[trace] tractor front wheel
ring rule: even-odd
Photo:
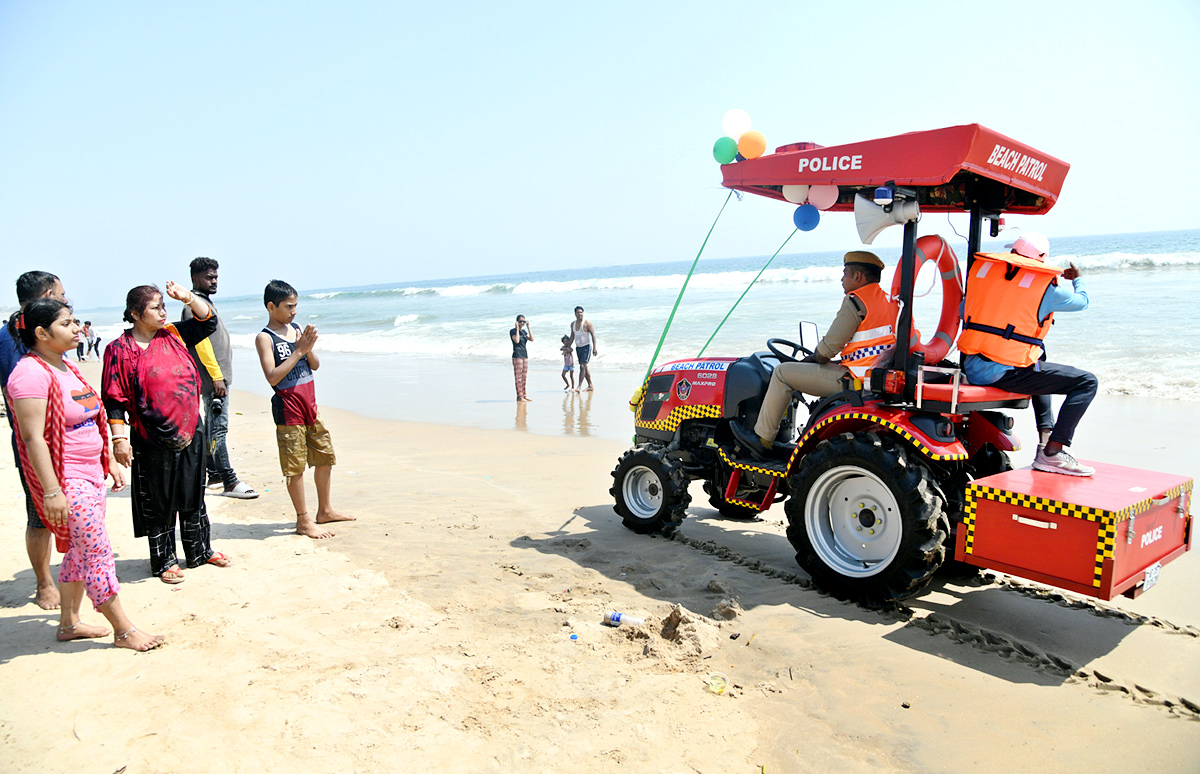
[[[679,463],[671,457],[663,445],[652,443],[638,445],[623,454],[613,472],[614,484],[610,491],[615,501],[615,510],[627,528],[642,534],[655,533],[670,534],[679,526],[686,514],[686,509],[691,499],[688,490],[689,479]]]
[[[912,596],[925,586],[944,559],[949,523],[929,470],[915,453],[889,436],[860,432],[841,434],[818,444],[792,475],[790,486],[792,495],[784,506],[789,522],[787,537],[797,552],[797,561],[819,587],[838,597],[872,603],[892,601]]]

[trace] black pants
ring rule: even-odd
[[[133,446],[132,479],[132,507],[135,537],[148,537],[152,573],[157,576],[177,564],[175,532],[176,522],[180,524],[186,567],[196,567],[205,563],[213,554],[210,541],[210,525],[203,498],[205,462],[205,429],[201,422],[190,445],[182,450],[170,450],[149,441],[142,441],[136,433],[131,433]]]
[[[23,491],[27,518],[27,527],[44,529],[45,525],[38,515],[20,461],[15,428],[12,435],[12,448],[15,464]]]
[[[1049,441],[1070,445],[1077,425],[1095,396],[1098,388],[1098,381],[1092,373],[1069,366],[1042,361],[1031,366],[1010,370],[998,380],[990,385],[1011,392],[1031,395],[1038,429],[1053,429]],[[1066,395],[1055,422],[1050,395],[1057,394]]]

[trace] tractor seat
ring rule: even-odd
[[[1000,408],[1020,409],[1029,406],[1030,396],[1006,391],[995,387],[964,384],[922,382],[918,386],[916,396],[918,408],[945,413],[963,413],[971,411]]]

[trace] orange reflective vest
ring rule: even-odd
[[[969,274],[964,309],[963,332],[957,343],[960,353],[981,355],[995,362],[1016,367],[1027,367],[1038,361],[1043,351],[1043,340],[1053,320],[1053,313],[1042,319],[1038,318],[1039,307],[1046,293],[1061,271],[1040,261],[1013,254],[991,254],[979,253]]]
[[[896,342],[894,328],[899,312],[899,305],[890,298],[878,283],[871,283],[850,293],[862,303],[867,312],[854,334],[841,351],[841,364],[847,367],[856,377],[865,378],[871,368],[884,366],[891,356]]]

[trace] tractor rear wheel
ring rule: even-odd
[[[677,528],[686,515],[686,509],[691,499],[688,489],[689,479],[679,462],[671,457],[664,446],[653,442],[636,446],[623,454],[613,472],[614,484],[610,491],[615,500],[615,510],[627,528],[642,534],[656,533],[669,534]]]
[[[929,469],[915,453],[889,436],[860,432],[841,434],[818,444],[792,475],[789,488],[792,494],[784,507],[789,521],[787,537],[797,552],[797,561],[819,587],[839,598],[879,604],[912,596],[924,587],[945,558],[949,522]]]

